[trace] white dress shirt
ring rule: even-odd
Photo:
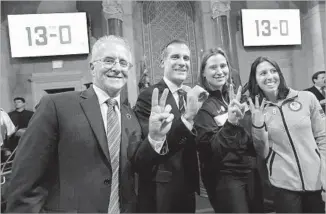
[[[104,123],[104,127],[107,135],[107,117],[108,107],[106,103],[106,102],[110,97],[107,93],[95,85],[93,83],[93,88],[96,95],[97,95],[101,111],[102,117]],[[163,144],[164,146],[165,139],[162,141],[156,141],[150,138],[150,136],[148,136],[148,139],[150,144],[155,151],[159,154],[163,155],[167,153],[168,152],[168,148],[163,151],[162,150]],[[114,107],[114,109],[118,115],[120,125],[119,127],[121,133],[121,121],[120,102],[120,93],[118,96],[113,98],[114,99],[117,101],[117,106]]]
[[[178,91],[179,89],[183,89],[183,87],[181,86],[179,87],[177,86],[165,77],[163,77],[163,79],[171,92],[175,100],[176,104],[178,107],[179,109],[179,98]],[[193,123],[191,123],[184,118],[182,114],[181,119],[184,124],[188,129],[190,132],[193,128]],[[186,103],[185,101],[184,103]]]

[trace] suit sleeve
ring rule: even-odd
[[[171,128],[166,137],[166,139],[169,151],[170,154],[178,151],[188,145],[191,140],[194,144],[195,134],[190,131],[185,125],[182,121],[181,117],[173,120]],[[151,100],[153,88],[149,88],[140,94],[136,103],[134,111],[138,119],[142,129],[142,138],[144,139],[148,136],[149,128],[149,119],[151,111]]]
[[[44,96],[40,102],[40,106],[32,118],[26,131],[20,140],[13,164],[11,179],[8,187],[7,202],[7,208],[6,212],[23,213],[28,212],[39,213],[42,207],[48,194],[45,180],[47,170],[51,168],[51,163],[55,156],[57,150],[58,132],[58,126],[55,105],[51,98],[48,96]]]

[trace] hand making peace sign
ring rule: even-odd
[[[239,120],[243,118],[246,104],[244,103],[240,103],[241,96],[241,92],[242,88],[240,85],[239,87],[236,95],[234,92],[234,90],[233,85],[230,85],[229,94],[230,102],[228,108],[228,121],[233,124],[238,124]]]
[[[170,130],[174,116],[174,115],[170,113],[170,112],[172,108],[170,105],[166,105],[166,101],[169,91],[166,87],[162,94],[160,100],[159,97],[159,91],[156,87],[153,91],[152,96],[152,102],[151,113],[149,119],[149,136],[154,140],[158,141],[162,141],[165,137],[167,132]]]

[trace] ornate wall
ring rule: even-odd
[[[202,19],[197,16],[201,13],[198,3],[189,1],[150,1],[139,3],[142,5],[134,5],[134,16],[138,23],[135,23],[134,32],[136,42],[141,50],[141,56],[145,56],[147,68],[149,69],[151,82],[154,83],[158,82],[163,76],[163,70],[159,67],[161,50],[165,44],[174,39],[184,39],[188,44],[191,51],[191,68],[187,80],[184,82],[189,85],[195,85],[197,82],[198,58],[198,50],[202,49],[203,45],[203,37],[200,25]],[[137,60],[142,60],[145,58],[143,57],[139,59]],[[136,50],[139,54],[140,54],[140,50]]]

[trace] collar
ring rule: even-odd
[[[266,100],[266,104],[276,105],[280,106],[284,104],[283,103],[287,102],[289,100],[293,99],[298,96],[299,91],[295,90],[291,88],[289,88],[289,92],[287,96],[284,100],[278,100],[277,103],[274,103],[270,101]]]
[[[165,77],[163,77],[164,82],[165,82],[172,94],[173,94],[179,90],[180,89],[182,89],[182,85],[179,87]]]
[[[100,105],[104,103],[110,98],[111,98],[107,93],[95,85],[93,83],[92,87],[93,86],[94,91],[98,98],[99,103]],[[119,108],[120,110],[120,94],[118,95],[119,96],[112,98],[116,100]]]
[[[318,89],[320,91],[322,91],[322,87],[321,87],[314,85],[314,87]]]

